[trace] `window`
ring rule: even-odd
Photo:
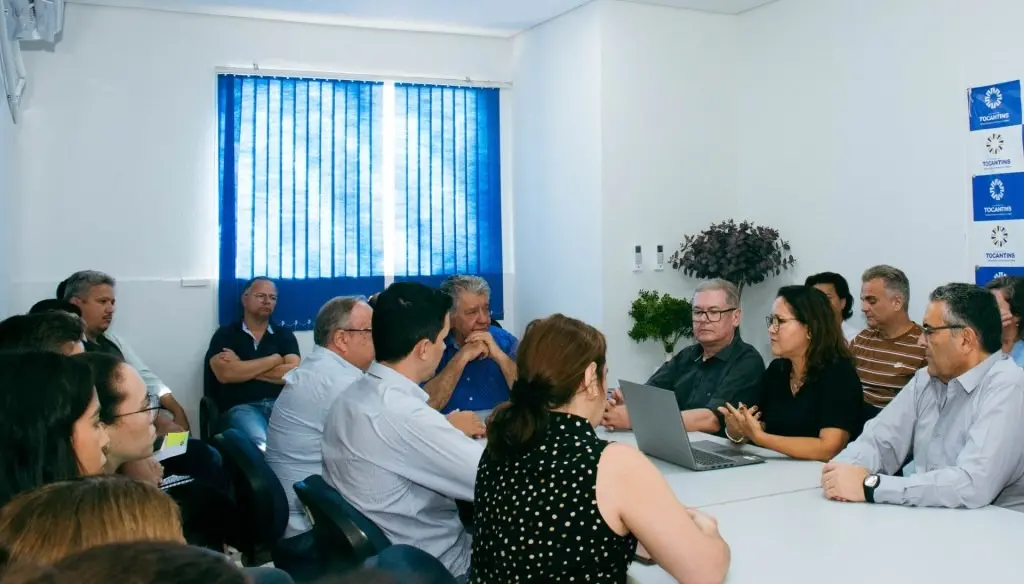
[[[239,319],[241,287],[254,276],[268,276],[278,283],[280,299],[274,320],[297,330],[310,330],[320,305],[336,295],[377,293],[391,280],[413,280],[436,286],[449,274],[468,273],[484,276],[492,287],[492,311],[501,319],[503,302],[502,279],[499,91],[495,89],[374,82],[225,75],[219,76],[220,260],[220,323]]]

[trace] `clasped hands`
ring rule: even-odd
[[[737,408],[728,403],[717,409],[724,417],[726,428],[726,435],[733,441],[749,441],[756,444],[764,432],[764,424],[761,420],[761,413],[756,405],[749,408],[740,402]]]
[[[463,356],[467,362],[479,359],[483,359],[503,354],[503,352],[498,346],[490,332],[486,331],[477,331],[468,336],[459,351]]]

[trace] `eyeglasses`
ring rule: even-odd
[[[269,302],[273,303],[277,302],[277,297],[278,296],[264,293],[256,293],[251,295],[256,299],[261,302]]]
[[[354,332],[352,333],[362,332],[371,333],[373,329],[371,328],[361,328],[357,329],[351,328],[346,328],[342,329],[337,329],[346,332]]]
[[[769,329],[776,328],[780,327],[783,324],[793,321],[798,321],[794,318],[785,318],[779,317],[775,315],[770,315],[766,317],[766,324]]]
[[[154,417],[160,412],[158,411],[165,409],[160,405],[158,397],[150,396],[147,402],[147,407],[142,409],[126,413],[114,415],[113,418],[119,418],[142,413],[149,413]]]
[[[724,314],[737,310],[735,307],[722,310],[714,309],[707,310],[695,309],[692,312],[692,319],[696,321],[707,318],[705,319],[709,322],[719,322]]]
[[[937,326],[933,327],[928,325],[923,325],[922,327],[923,335],[926,337],[930,337],[937,332],[943,330],[956,330],[968,328],[964,325],[947,325]]]

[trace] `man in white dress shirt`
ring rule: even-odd
[[[293,489],[296,482],[322,472],[322,451],[321,446],[326,418],[331,406],[340,393],[363,375],[375,357],[371,334],[372,308],[363,300],[356,297],[338,297],[327,302],[319,311],[314,328],[314,350],[298,367],[284,375],[285,386],[275,404],[269,423],[265,455],[268,463],[282,484],[289,500],[290,516],[284,537],[290,537],[308,531],[312,528]]]
[[[455,500],[472,501],[478,464],[484,448],[452,425],[443,415],[428,405],[428,395],[419,385],[433,376],[443,353],[449,329],[450,296],[418,283],[402,282],[393,284],[377,298],[372,320],[372,333],[377,361],[372,364],[364,377],[351,385],[330,409],[323,439],[324,479],[379,527],[394,544],[412,544],[437,557],[453,575],[465,581],[470,566],[471,538],[460,520]]]

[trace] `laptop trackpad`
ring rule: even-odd
[[[747,453],[733,447],[706,440],[702,441],[696,441],[691,443],[692,447],[708,452],[732,458],[743,458]]]

